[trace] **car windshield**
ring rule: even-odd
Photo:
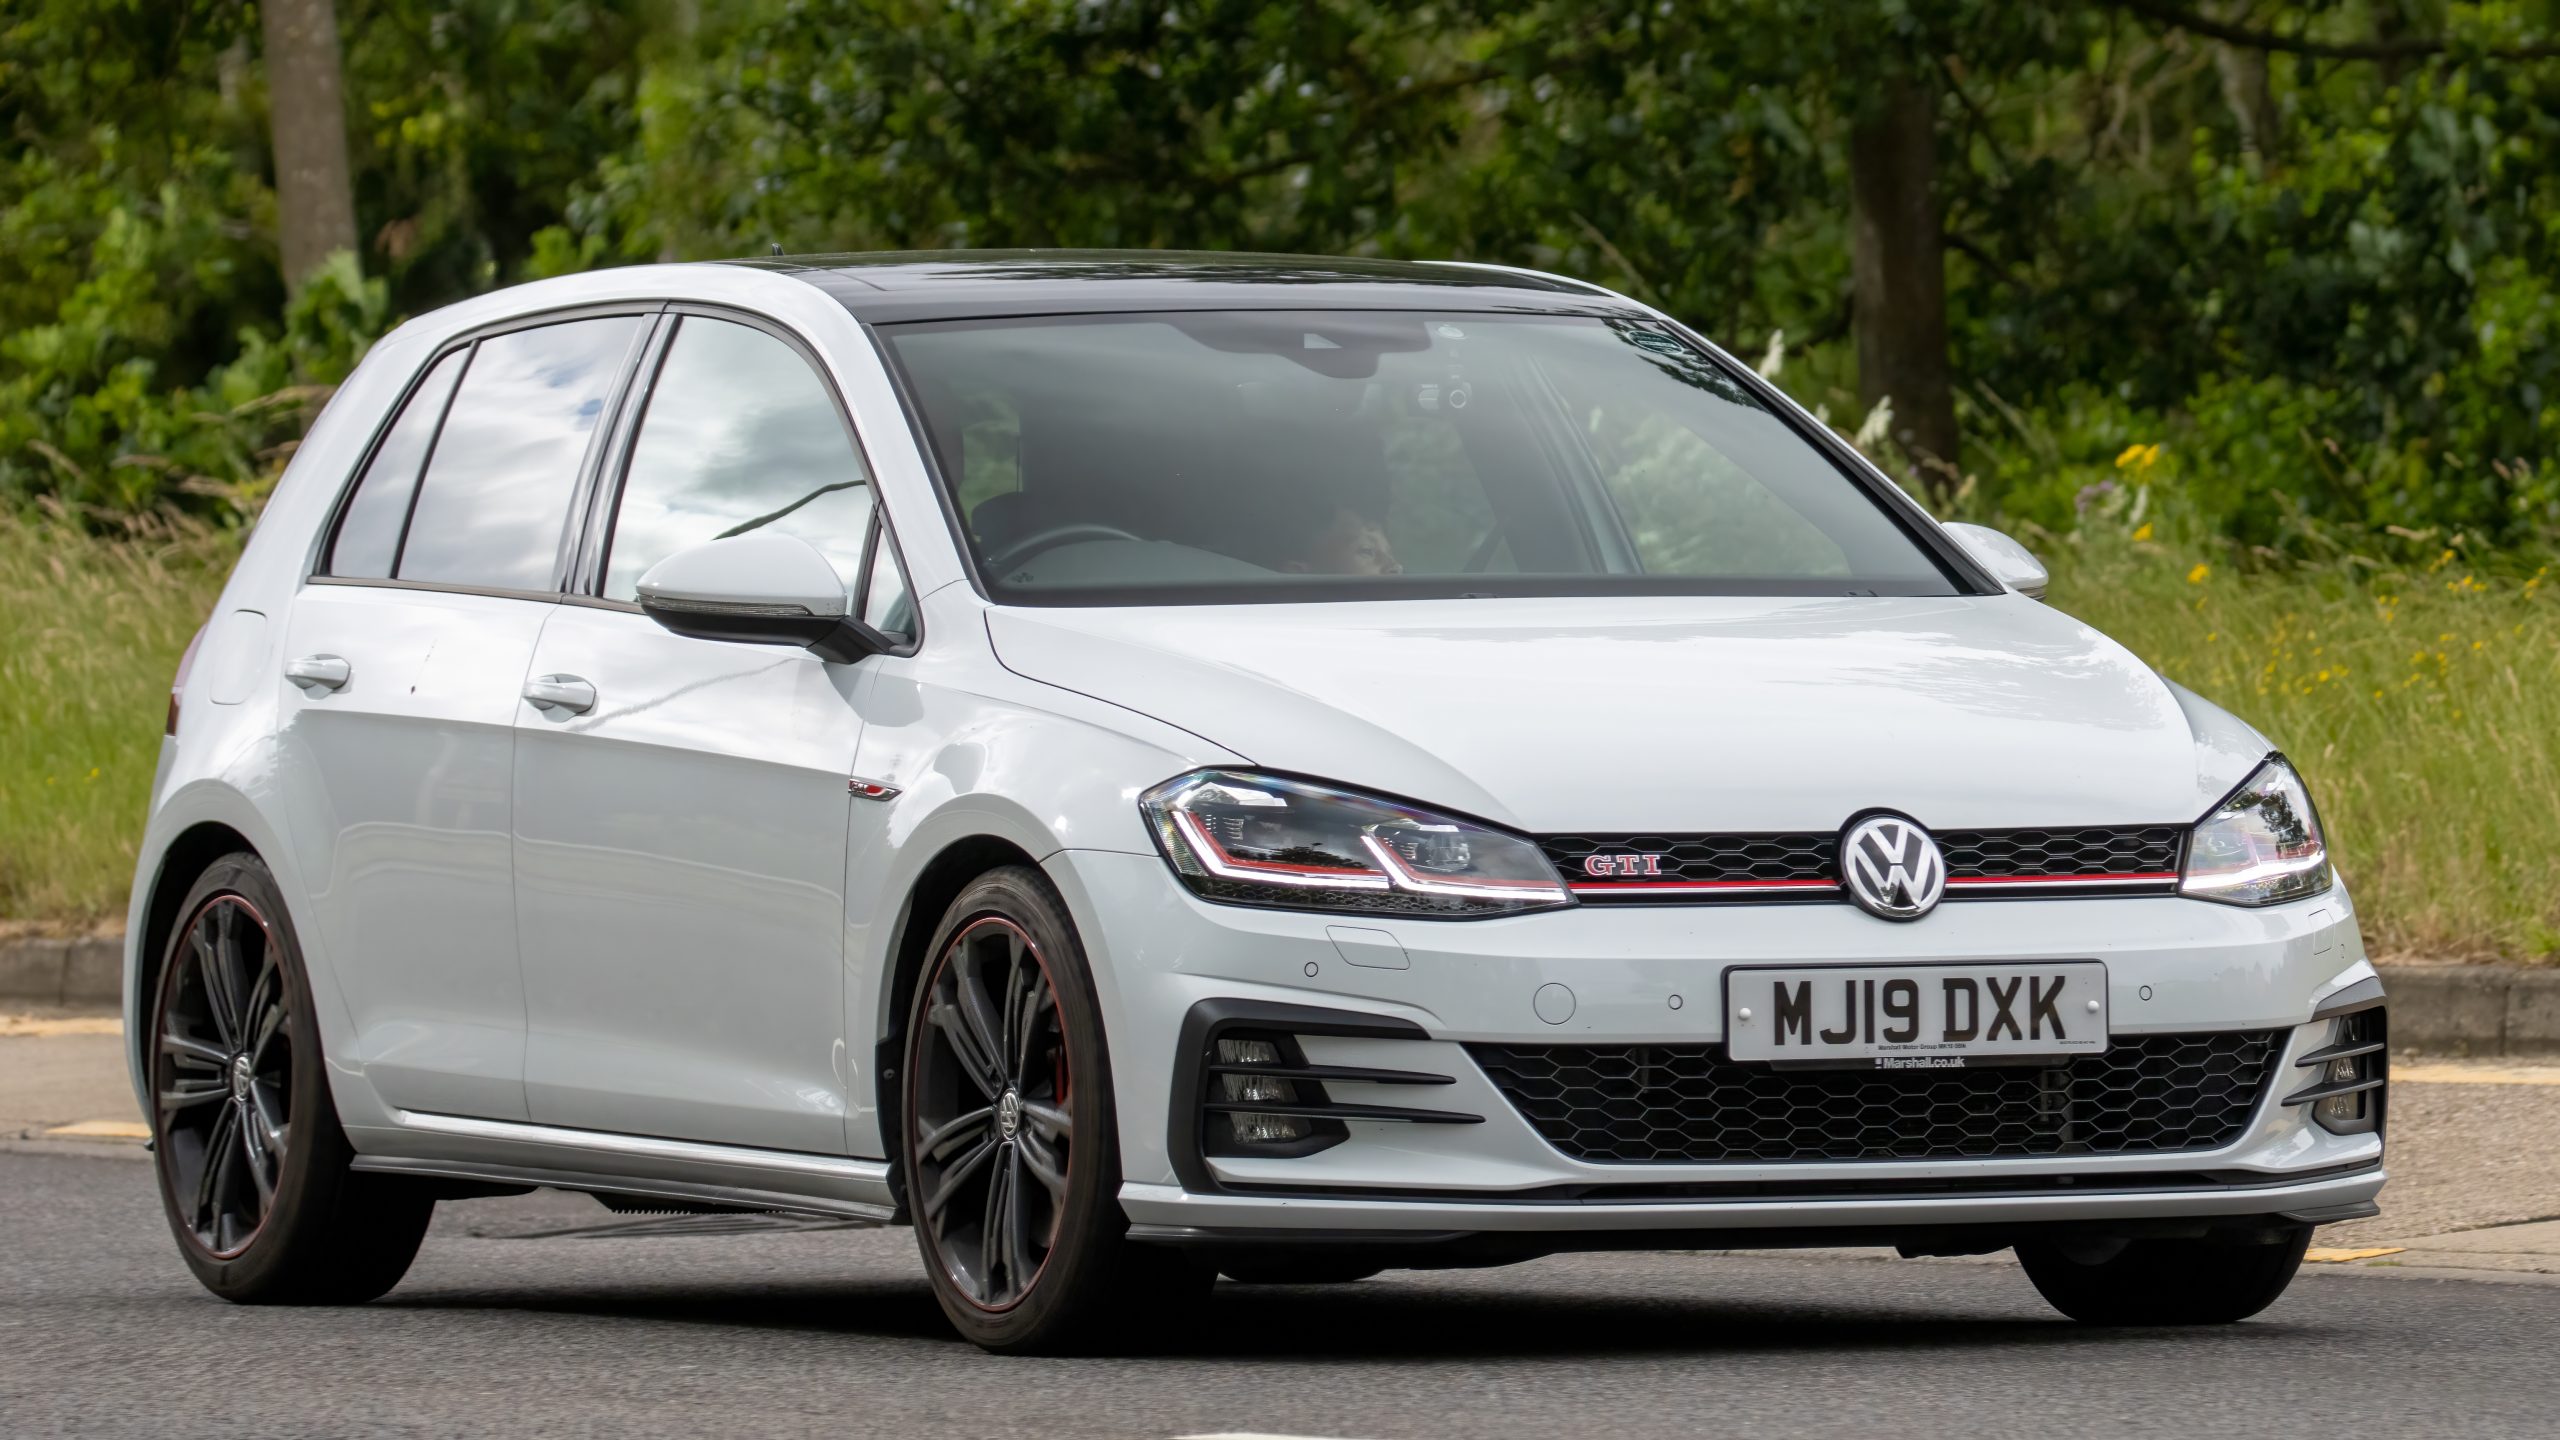
[[[1227,311],[921,323],[884,327],[992,599],[1025,604],[1221,603],[1522,594],[1940,595],[1958,593],[1952,578],[1879,502],[1712,359],[1662,326],[1634,318],[1534,314]]]

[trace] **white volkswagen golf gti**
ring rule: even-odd
[[[1593,285],[1493,267],[1237,256],[1026,253],[648,266],[519,286],[413,320],[374,348],[303,443],[176,683],[132,902],[125,1009],[170,1227],[202,1283],[239,1302],[360,1302],[398,1282],[438,1200],[561,1186],[623,1210],[788,1211],[908,1223],[950,1321],[998,1351],[1093,1347],[1227,1278],[1307,1283],[1599,1248],[1875,1244],[1922,1256],[2014,1251],[2059,1310],[2098,1323],[2230,1322],[2276,1298],[2318,1223],[2370,1215],[2383,1180],[2384,1002],[2302,779],[2266,738],[2041,600],[2043,570],[1996,531],[1938,523],[1788,399],[1676,322]]]

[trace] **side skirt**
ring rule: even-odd
[[[397,1126],[352,1130],[356,1170],[512,1186],[535,1186],[743,1208],[887,1222],[896,1217],[888,1162],[402,1111]]]

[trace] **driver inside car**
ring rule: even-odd
[[[1275,568],[1293,574],[1392,576],[1404,573],[1389,538],[1378,521],[1346,504],[1336,503],[1327,510],[1317,510],[1323,521],[1319,527],[1305,527],[1293,550],[1294,558],[1283,559]]]

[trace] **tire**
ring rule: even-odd
[[[2309,1227],[2297,1227],[2275,1242],[2206,1238],[2019,1244],[2015,1251],[2032,1284],[2053,1307],[2074,1320],[2093,1325],[2148,1326],[2229,1324],[2260,1313],[2282,1295],[2299,1269],[2311,1234]]]
[[[924,1264],[943,1312],[963,1337],[994,1353],[1031,1354],[1113,1349],[1157,1334],[1209,1289],[1215,1276],[1176,1252],[1131,1243],[1117,1198],[1120,1182],[1110,1064],[1090,969],[1065,908],[1043,875],[1010,866],[980,877],[954,901],[934,936],[908,1021],[901,1088],[902,1180]]]
[[[308,978],[282,895],[266,866],[253,854],[237,853],[216,861],[189,890],[152,1000],[147,1056],[155,1169],[166,1218],[189,1269],[214,1294],[242,1304],[353,1304],[373,1299],[393,1288],[411,1264],[432,1215],[434,1200],[409,1180],[358,1173],[329,1091]]]
[[[1352,1283],[1379,1275],[1386,1267],[1357,1258],[1309,1256],[1302,1259],[1282,1258],[1241,1261],[1222,1267],[1221,1273],[1233,1283],[1253,1285],[1312,1285]]]

